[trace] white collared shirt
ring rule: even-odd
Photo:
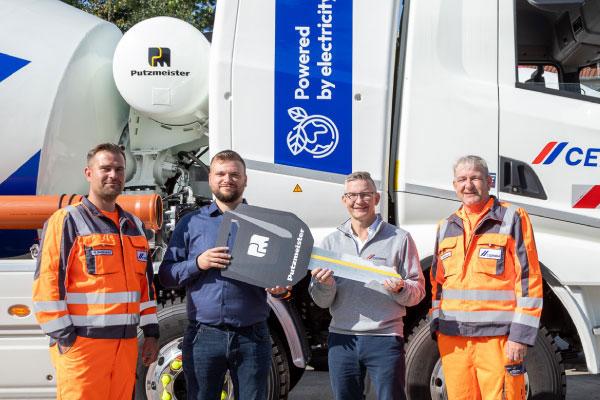
[[[358,253],[360,253],[366,242],[368,242],[373,236],[382,220],[381,215],[377,214],[375,219],[373,223],[369,226],[368,231],[368,235],[365,241],[362,241],[352,228],[351,229],[352,233],[352,237],[356,244],[357,245]]]

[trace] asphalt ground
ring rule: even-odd
[[[320,372],[312,370],[307,370],[298,384],[289,394],[288,400],[333,400],[329,380],[328,372]],[[567,373],[567,395],[566,400],[600,400],[600,375],[592,375],[586,372],[582,372],[569,370]],[[376,400],[376,396],[369,396],[366,400]]]

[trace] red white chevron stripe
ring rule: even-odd
[[[593,209],[600,208],[600,185],[573,185],[572,190],[572,196],[573,208],[588,209]]]

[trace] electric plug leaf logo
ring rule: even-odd
[[[148,49],[148,62],[151,67],[155,67],[159,66],[164,67],[171,67],[171,53],[169,48],[163,47],[152,47]]]
[[[250,243],[247,252],[248,255],[261,258],[265,256],[267,250],[269,238],[257,234],[253,234],[250,239]]]
[[[339,142],[339,134],[338,129],[331,119],[325,116],[316,114],[310,115],[301,107],[293,107],[288,110],[289,117],[297,123],[287,135],[287,145],[292,154],[296,156],[303,151],[307,152],[315,158],[324,158],[332,154]]]

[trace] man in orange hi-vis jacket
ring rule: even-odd
[[[454,167],[454,188],[458,197],[462,202],[460,209],[441,222],[438,229],[434,258],[431,270],[432,293],[431,330],[437,337],[449,400],[468,399],[525,399],[524,370],[524,359],[528,346],[533,346],[536,340],[542,308],[542,279],[530,219],[525,211],[489,195],[492,182],[485,160],[476,156],[466,156],[459,159]]]
[[[108,143],[97,146],[88,153],[84,174],[90,186],[89,195],[80,203],[61,209],[54,213],[45,225],[33,286],[33,301],[36,318],[42,329],[50,338],[50,354],[56,371],[57,387],[57,399],[114,400],[131,400],[135,381],[135,373],[138,354],[137,327],[141,327],[145,337],[142,349],[142,361],[146,366],[156,360],[158,351],[158,326],[154,288],[152,283],[153,271],[142,221],[117,206],[116,201],[124,186],[125,157],[121,147]]]

